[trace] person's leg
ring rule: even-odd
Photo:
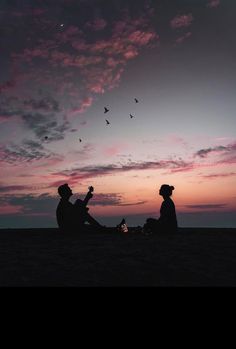
[[[85,218],[85,222],[87,222],[91,225],[97,227],[102,227],[91,215],[87,213],[84,218]]]

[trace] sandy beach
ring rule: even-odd
[[[146,236],[131,232],[125,235],[113,231],[102,233],[77,234],[73,233],[63,234],[56,229],[36,229],[0,230],[0,287],[31,287],[35,286],[44,287],[94,287],[98,286],[109,287],[118,286],[122,287],[135,286],[236,286],[236,229],[189,229],[180,229],[176,236]]]

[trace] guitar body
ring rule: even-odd
[[[88,188],[89,190],[84,200],[77,199],[75,203],[76,207],[78,207],[80,211],[81,214],[86,214],[89,210],[90,209],[86,206],[90,198],[92,198],[93,195],[92,194],[94,190],[95,189],[91,186]]]

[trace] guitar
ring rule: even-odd
[[[89,189],[84,200],[77,199],[75,203],[75,205],[81,209],[83,213],[84,211],[86,214],[89,210],[89,208],[87,206],[89,200],[93,197],[94,188],[95,187],[91,186],[87,188]]]

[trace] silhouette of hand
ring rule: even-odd
[[[88,194],[88,199],[90,200],[93,196],[93,195],[90,191]]]

